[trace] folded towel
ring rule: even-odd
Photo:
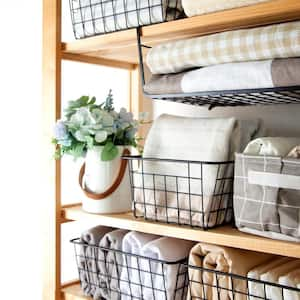
[[[191,0],[182,0],[182,5],[184,9],[186,15],[190,17],[193,16],[205,14],[219,11],[251,5],[263,2],[270,1],[268,0],[203,0],[199,1]]]
[[[286,300],[300,300],[300,267],[299,269],[292,271],[285,275],[280,277],[279,280],[279,284],[299,289],[299,291],[293,291],[288,289],[284,289],[283,292],[283,299]]]
[[[137,214],[164,221],[177,222],[201,226],[211,226],[230,220],[232,211],[226,209],[232,205],[230,195],[232,187],[230,180],[219,180],[225,177],[229,178],[233,174],[232,166],[224,165],[207,165],[180,163],[171,163],[159,161],[144,161],[140,171],[146,173],[142,179],[137,173],[134,177],[136,207]],[[228,161],[233,158],[233,153],[244,148],[251,139],[257,134],[260,127],[260,120],[246,121],[238,121],[233,118],[215,119],[191,118],[166,115],[161,115],[153,124],[145,143],[143,157],[166,158],[182,160],[216,162]],[[223,197],[218,196],[223,193]]]
[[[192,248],[189,258],[189,265],[193,266],[202,267],[206,269],[245,276],[253,267],[270,260],[273,256],[273,255],[242,250],[202,243],[200,243]],[[245,300],[247,299],[247,284],[246,280],[238,279],[233,279],[232,283],[230,275],[222,275],[211,272],[201,270],[190,267],[189,269],[190,289],[188,299],[209,299],[213,300],[226,299]],[[232,290],[234,290],[234,297],[233,295]],[[219,288],[216,288],[217,284]]]
[[[221,64],[209,66],[176,74],[160,75],[153,75],[144,87],[145,92],[151,94],[186,93],[223,90],[255,89],[260,88],[267,88],[300,85],[300,58],[287,58],[281,59],[254,61]]]
[[[112,32],[118,30],[162,22],[166,20],[171,20],[179,17],[184,13],[181,5],[181,1],[175,0],[139,0],[141,1],[132,0],[98,1],[102,3],[93,3],[91,4],[89,0],[86,0],[81,2],[81,9],[75,10],[72,11],[75,25],[75,32],[78,37],[83,37],[86,35],[91,35],[108,32]]]
[[[300,21],[292,22],[254,28],[224,32],[211,35],[171,42],[155,46],[148,52],[146,60],[152,74],[162,74],[177,73],[190,68],[206,66],[232,62],[238,62],[279,58],[296,57],[300,57]]]
[[[259,138],[252,141],[248,144],[243,154],[258,155],[279,156],[283,156],[283,157],[287,156],[290,151],[296,146],[300,143],[300,138],[294,137],[262,137],[264,138]]]
[[[186,298],[185,280],[186,278],[183,271],[184,267],[181,263],[175,264],[173,263],[187,259],[190,251],[195,243],[190,241],[180,240],[174,238],[162,237],[146,244],[142,249],[142,255],[153,259],[168,262],[164,264],[164,263],[153,261],[150,264],[148,259],[141,260],[141,268],[146,271],[144,273],[144,278],[143,299],[148,300],[157,299],[155,300],[164,299],[182,300]]]
[[[123,255],[123,265],[120,282],[121,296],[121,300],[133,299],[142,297],[142,286],[144,282],[143,278],[140,271],[140,258],[136,255],[142,255],[142,248],[148,243],[153,240],[160,238],[160,236],[142,233],[134,231],[127,234],[124,238],[122,244],[122,249],[125,253]]]
[[[113,250],[122,251],[122,244],[124,236],[130,231],[119,229],[107,233],[101,240],[99,246],[105,248],[110,249],[113,251],[99,251],[98,265],[101,278],[106,282],[107,289],[98,289],[96,293],[98,294],[98,299],[100,300],[101,297],[112,300],[116,299],[117,300],[119,299],[119,281],[121,273],[122,268],[123,258],[121,253]]]
[[[299,159],[300,157],[300,146],[295,146],[297,147],[293,148],[287,156],[291,158],[295,158]]]
[[[84,293],[89,296],[94,296],[96,291],[101,287],[106,287],[106,283],[101,280],[99,282],[97,261],[98,259],[98,250],[94,246],[98,246],[100,241],[105,234],[113,230],[114,229],[110,227],[100,226],[95,227],[91,228],[82,233],[80,240],[83,244],[80,248],[80,261],[85,264],[85,270],[81,270],[83,274],[80,275],[80,279],[82,280],[81,285]]]
[[[280,277],[285,275],[294,270],[296,270],[300,268],[300,260],[293,260],[289,262],[272,269],[265,273],[261,275],[261,280],[269,282],[278,284],[279,283],[279,279]],[[266,293],[267,299],[278,300],[283,300],[282,293],[282,288],[266,285]]]
[[[292,258],[284,257],[276,257],[274,256],[271,261],[267,261],[267,262],[258,266],[257,266],[248,272],[247,277],[251,279],[260,280],[261,280],[261,275],[279,266],[281,266],[293,260]],[[253,281],[249,280],[251,281],[248,281],[248,285],[249,295],[250,295],[249,300],[256,300],[263,299],[265,294],[265,291],[264,284]]]

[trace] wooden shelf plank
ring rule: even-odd
[[[92,297],[85,296],[82,291],[79,282],[64,286],[61,291],[62,297],[61,295],[61,300],[92,300]]]
[[[143,42],[152,45],[172,39],[183,39],[224,31],[270,24],[295,20],[300,20],[300,0],[273,0],[268,2],[245,7],[199,16],[158,24],[143,27],[142,32]],[[96,57],[100,57],[111,60],[116,60],[120,62],[138,63],[136,40],[136,29],[132,29],[88,38],[62,44],[62,49],[64,53],[74,53]]]
[[[178,238],[183,238],[188,240],[199,241],[226,246],[274,254],[300,258],[300,243],[287,242],[269,239],[253,235],[243,233],[230,226],[226,226],[206,231],[199,229],[193,229],[187,226],[181,226],[155,222],[146,221],[141,218],[136,219],[131,213],[117,214],[104,214],[106,215],[90,214],[82,211],[81,206],[62,208],[62,216],[67,219],[78,221],[91,221],[96,222],[101,225],[112,226],[117,228],[121,228],[129,230],[134,230],[154,234],[158,234]]]

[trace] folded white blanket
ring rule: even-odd
[[[141,260],[141,268],[146,270],[144,280],[143,299],[148,300],[157,299],[169,299],[178,300],[185,299],[187,289],[184,288],[185,278],[184,274],[180,276],[177,275],[183,273],[184,266],[180,264],[165,264],[153,261],[149,264],[149,259]],[[154,240],[147,244],[142,249],[142,255],[146,257],[171,263],[180,261],[188,258],[189,252],[195,243],[190,241],[180,240],[167,237],[164,237]]]
[[[299,144],[300,144],[300,138],[294,137],[262,137],[264,138],[259,138],[252,141],[248,144],[243,154],[257,155],[280,156],[284,157],[288,155],[288,154],[293,148]]]
[[[276,267],[261,275],[261,280],[273,283],[279,283],[279,278],[292,271],[300,268],[300,260],[293,260],[283,265]],[[266,285],[266,293],[267,299],[278,300],[283,300],[282,293],[282,288]]]
[[[257,3],[269,1],[271,0],[197,0],[182,0],[182,5],[184,9],[186,15],[190,17],[193,16],[205,14],[220,11],[239,7],[252,5]]]
[[[279,278],[279,284],[299,289],[299,291],[293,291],[288,289],[284,289],[283,292],[284,300],[300,300],[300,268],[298,269],[293,271]]]
[[[251,279],[260,280],[261,280],[261,275],[279,266],[281,266],[293,260],[292,258],[284,257],[276,257],[278,258],[273,258],[272,260],[258,266],[257,266],[250,271],[248,272],[247,277]],[[259,283],[254,281],[248,281],[248,286],[249,296],[250,294],[249,300],[258,300],[264,298],[265,292],[263,283]]]
[[[82,282],[82,288],[84,293],[89,296],[94,296],[99,287],[106,287],[106,282],[102,280],[99,280],[98,274],[98,268],[97,264],[98,256],[98,252],[94,246],[98,246],[100,241],[105,234],[113,230],[113,228],[109,227],[101,226],[97,226],[87,230],[83,232],[80,239],[82,243],[87,244],[81,246],[80,251],[81,262],[84,261],[86,267],[86,271],[82,271],[83,274],[80,275],[80,279]]]
[[[142,255],[142,248],[148,243],[153,240],[160,238],[160,236],[142,233],[133,231],[127,234],[124,238],[122,244],[122,249],[125,253],[123,255],[123,266],[121,274],[120,284],[121,294],[121,299],[124,300],[137,298],[141,298],[142,294],[142,286],[144,282],[142,274],[144,272],[140,272],[140,259],[134,255]]]
[[[118,292],[119,290],[119,280],[121,273],[122,269],[123,259],[122,254],[116,251],[99,251],[98,265],[101,278],[103,278],[103,281],[106,281],[107,289],[103,288],[96,291],[98,298],[96,298],[94,294],[94,298],[101,300],[101,297],[112,300],[118,300],[119,296]],[[122,244],[124,236],[130,231],[119,229],[107,233],[101,240],[99,246],[105,248],[113,250],[122,250]]]
[[[178,222],[178,216],[181,222],[192,225],[208,226],[204,224],[221,224],[227,216],[230,220],[231,215],[225,216],[224,212],[229,203],[228,197],[224,197],[221,202],[220,197],[213,196],[222,193],[229,193],[231,188],[229,181],[216,183],[216,179],[232,175],[232,169],[225,165],[203,165],[201,169],[201,164],[172,163],[157,161],[145,161],[140,170],[146,173],[143,180],[139,175],[134,175],[134,183],[136,187],[145,187],[144,192],[140,189],[135,189],[135,198],[138,203],[136,207],[137,213],[143,215],[146,208],[146,217],[155,218],[166,221],[168,215],[168,221]],[[143,157],[179,159],[178,160],[217,162],[227,161],[234,158],[232,153],[242,151],[247,144],[259,132],[260,124],[259,120],[247,121],[238,121],[233,118],[213,119],[179,117],[168,115],[161,115],[153,124],[145,143]],[[224,208],[222,212],[208,214],[218,208]],[[192,220],[190,220],[190,208],[192,212]],[[154,204],[158,207],[155,211]],[[194,179],[188,180],[188,176]],[[168,193],[164,193],[165,187]],[[166,202],[169,208],[165,208]],[[152,192],[155,187],[156,193]],[[158,174],[153,176],[148,174]],[[165,177],[158,175],[167,175]]]
[[[162,22],[166,20],[177,18],[182,12],[181,2],[177,0],[162,1],[160,0],[139,0],[141,1],[132,0],[122,1],[124,0],[108,1],[97,1],[94,3],[88,0],[80,2],[87,2],[81,4],[81,10],[73,10],[75,26],[75,30],[78,36],[84,38],[85,34],[92,35],[95,33],[99,33],[112,32],[118,30],[145,25]]]

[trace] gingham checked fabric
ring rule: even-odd
[[[248,174],[249,170],[256,171],[300,176],[300,160],[286,159],[282,159],[279,157],[253,156],[240,154],[236,154],[235,165],[234,194],[234,209],[236,225],[239,228],[248,228],[265,234],[269,232],[276,233],[300,239],[300,190],[282,189],[258,185],[249,183],[248,178]]]
[[[153,74],[161,74],[176,73],[191,68],[230,62],[236,62],[257,60],[300,56],[300,21],[296,21],[251,29],[236,30],[184,40],[176,41],[155,46],[148,52],[147,59],[147,64]]]

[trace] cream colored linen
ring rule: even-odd
[[[200,243],[192,248],[189,258],[189,265],[196,266],[215,271],[219,271],[227,273],[231,273],[243,276],[247,276],[247,273],[256,266],[271,260],[274,256],[270,254],[266,254],[242,250],[203,243]],[[189,267],[190,289],[188,299],[198,299],[218,300],[222,299],[227,300],[231,299],[240,300],[247,300],[247,284],[246,280],[233,279],[233,286],[232,286],[230,276],[222,275],[218,275],[216,279],[216,273],[194,269]],[[216,286],[218,281],[219,292],[214,286]],[[234,299],[233,297],[232,288],[235,292]],[[205,285],[201,284],[202,281]]]
[[[216,183],[216,179],[232,175],[232,168],[222,164],[218,172],[219,165],[204,165],[201,171],[201,165],[191,163],[189,169],[187,163],[179,163],[156,161],[145,161],[139,170],[147,174],[142,178],[138,175],[134,175],[134,185],[141,188],[135,188],[136,210],[139,215],[160,220],[202,226],[211,226],[215,224],[221,224],[226,217],[230,219],[231,213],[225,215],[224,211],[230,204],[229,194],[222,199],[216,195],[222,193],[230,193],[231,189],[230,181]],[[145,143],[143,157],[176,159],[181,160],[217,162],[227,161],[232,158],[235,151],[241,151],[258,132],[261,126],[260,120],[252,120],[238,121],[233,118],[215,119],[191,118],[166,115],[161,115],[153,124]],[[222,212],[209,214],[209,212],[215,211],[219,208],[223,208]],[[203,192],[201,188],[201,180],[200,179],[202,174]],[[153,176],[149,174],[167,175],[166,177],[157,175]],[[188,177],[194,178],[189,182]],[[165,209],[166,204],[171,208]],[[164,192],[165,186],[168,192]],[[157,190],[154,194],[153,188]]]
[[[284,157],[288,155],[288,154],[293,148],[299,144],[300,144],[300,138],[298,137],[262,137],[264,138],[259,138],[252,141],[248,144],[244,152],[244,154],[253,155],[261,155],[276,156],[280,156]]]
[[[300,21],[291,22],[255,28],[224,32],[211,35],[176,41],[162,44],[155,46],[148,52],[146,60],[149,68],[152,74],[162,74],[177,73],[190,68],[234,62],[239,62],[277,58],[296,57],[300,56]]]
[[[252,5],[263,2],[269,1],[271,0],[182,0],[182,4],[185,14],[190,17],[224,10],[235,8]]]
[[[261,275],[279,266],[281,266],[293,260],[292,258],[284,257],[280,257],[276,258],[276,256],[274,259],[258,266],[257,266],[248,272],[247,277],[251,279],[260,280],[261,280]],[[264,284],[249,280],[248,282],[249,296],[250,294],[249,300],[258,300],[264,298],[265,292],[264,288]]]
[[[300,291],[299,287],[300,287],[300,268],[298,269],[293,271],[279,278],[279,284],[295,288],[298,288],[299,290],[299,291],[293,291],[288,289],[284,289],[283,292],[284,300],[300,300]]]
[[[300,268],[300,260],[295,259],[283,265],[281,265],[273,269],[272,269],[265,273],[261,275],[261,280],[269,282],[278,284],[279,282],[279,278],[292,271]],[[268,285],[266,285],[266,295],[268,299],[277,300],[283,300],[282,295],[282,290],[281,288]]]

